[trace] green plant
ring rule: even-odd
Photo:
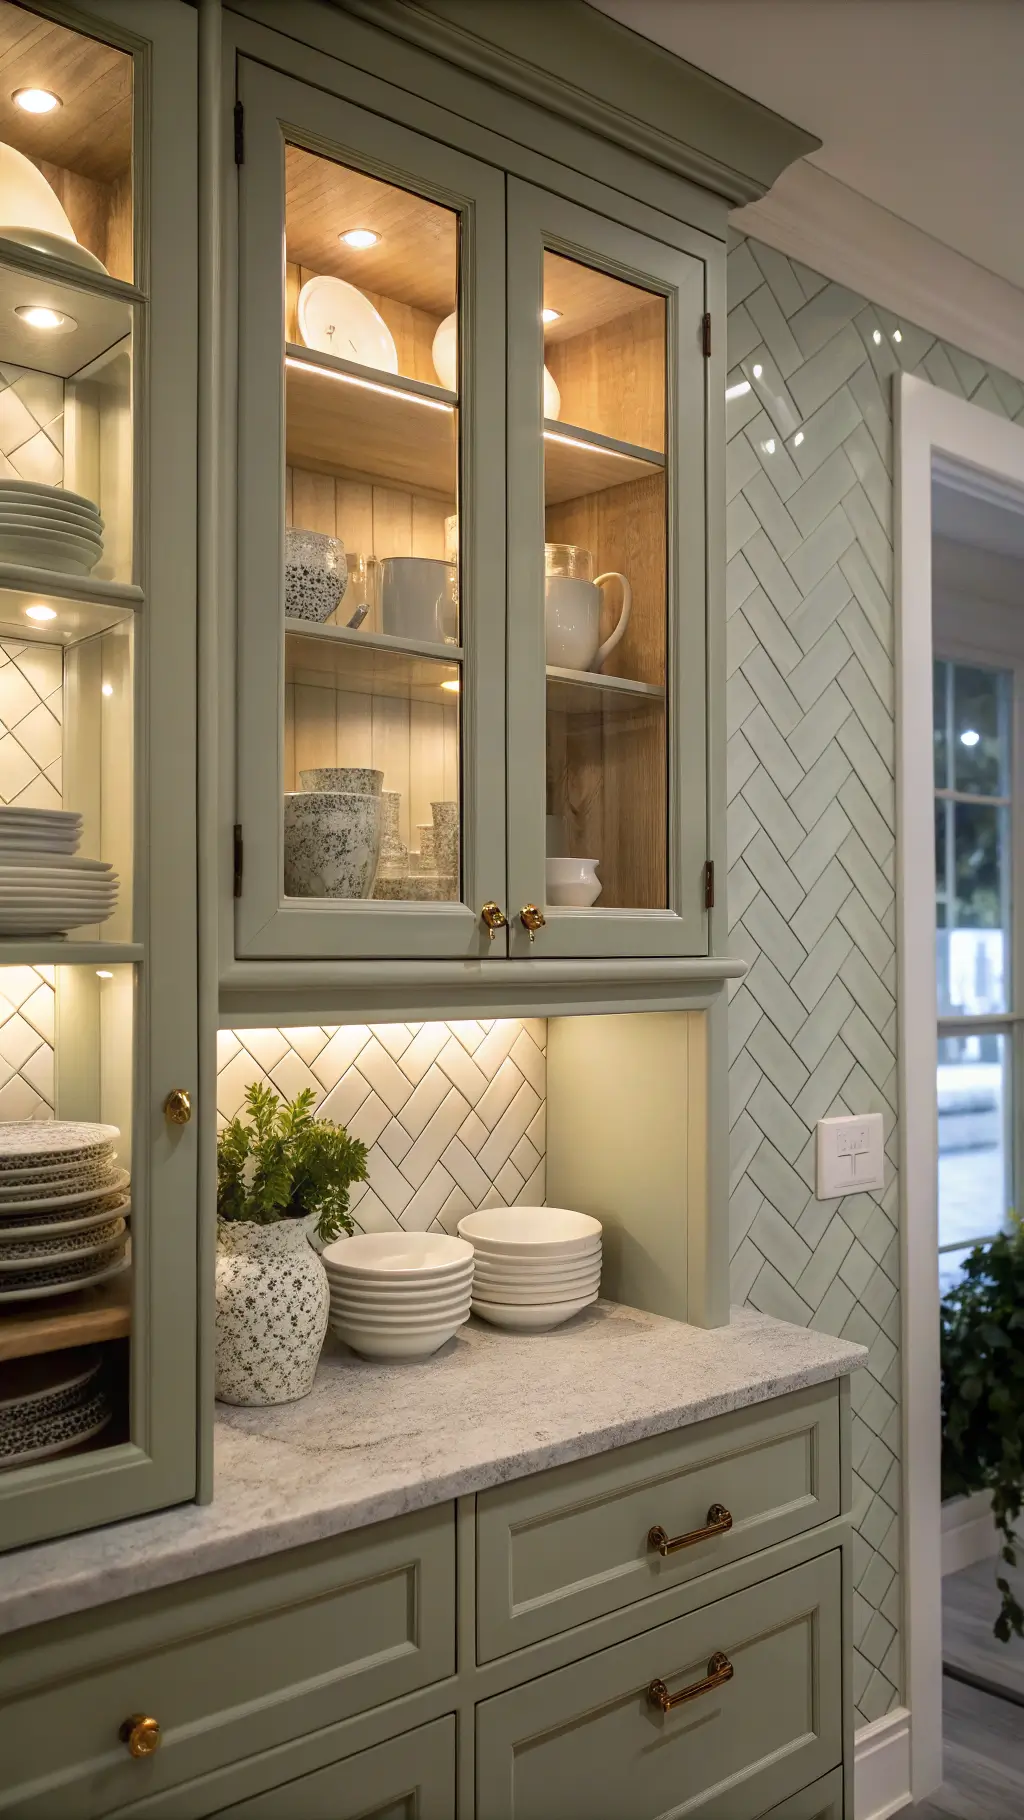
[[[1024,1224],[1015,1214],[1009,1231],[969,1252],[961,1279],[941,1303],[942,1410],[943,1418],[942,1487],[944,1497],[981,1490],[991,1492],[994,1518],[1002,1537],[1001,1560],[1011,1567],[1017,1566],[1017,1542],[1013,1526],[1020,1517],[1024,1500]],[[1013,1633],[1024,1637],[1024,1611],[1005,1575],[997,1574],[996,1583],[1003,1601],[993,1629],[997,1639],[1007,1643]]]
[[[313,1118],[314,1090],[304,1089],[290,1102],[283,1103],[271,1088],[255,1083],[245,1090],[245,1118],[238,1114],[222,1130],[218,1139],[218,1218],[269,1224],[286,1218],[303,1219],[316,1215],[318,1236],[325,1243],[354,1228],[348,1209],[351,1183],[367,1178],[367,1147],[330,1120]]]

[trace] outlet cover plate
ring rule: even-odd
[[[882,1114],[873,1113],[822,1119],[817,1122],[817,1168],[816,1195],[820,1201],[865,1191],[884,1188],[884,1135]]]

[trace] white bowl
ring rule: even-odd
[[[473,1299],[472,1313],[494,1325],[518,1331],[540,1331],[558,1326],[598,1299],[598,1293],[596,1289],[590,1294],[574,1301],[533,1304],[494,1303]]]
[[[475,1254],[474,1273],[478,1277],[482,1274],[499,1277],[508,1281],[535,1281],[540,1277],[554,1281],[577,1276],[594,1268],[600,1268],[602,1257],[602,1247],[598,1242],[584,1252],[567,1256],[540,1257],[496,1254],[481,1248]]]
[[[601,1222],[576,1211],[551,1207],[520,1207],[480,1210],[459,1221],[458,1233],[479,1250],[500,1256],[539,1257],[572,1256],[589,1250],[602,1233]]]
[[[334,1242],[325,1247],[321,1255],[329,1276],[334,1265],[345,1271],[367,1272],[375,1276],[385,1273],[388,1278],[473,1268],[473,1248],[469,1243],[444,1233],[390,1233],[362,1234]]]
[[[354,1351],[369,1359],[382,1360],[393,1360],[426,1357],[435,1352],[454,1336],[462,1322],[421,1330],[390,1333],[375,1332],[348,1322],[339,1322],[332,1316],[329,1322],[332,1332]]]
[[[583,1281],[570,1284],[543,1284],[535,1286],[510,1286],[488,1283],[474,1284],[473,1301],[479,1300],[489,1304],[530,1306],[543,1305],[588,1297],[599,1292],[600,1276],[596,1274]]]
[[[546,861],[546,897],[549,905],[557,907],[590,907],[595,903],[603,888],[596,871],[599,861],[595,859],[581,859],[550,856]]]
[[[387,1313],[357,1305],[330,1303],[330,1318],[338,1323],[354,1326],[368,1331],[391,1332],[407,1331],[416,1332],[426,1329],[436,1329],[446,1324],[453,1328],[469,1319],[471,1298],[468,1294],[451,1306],[415,1312],[407,1311]]]
[[[329,1279],[329,1291],[332,1304],[366,1308],[367,1312],[375,1311],[413,1314],[436,1309],[454,1307],[469,1297],[472,1291],[472,1278],[467,1277],[453,1284],[445,1284],[436,1288],[418,1285],[392,1290],[380,1285],[362,1286],[349,1279],[344,1283]]]

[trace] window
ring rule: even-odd
[[[938,1055],[937,1073],[939,1262],[942,1293],[957,1280],[968,1248],[999,1233],[1014,1198],[1013,1034],[1016,979],[1012,959],[1012,870],[1014,803],[1014,670],[940,658],[934,664],[934,697]]]

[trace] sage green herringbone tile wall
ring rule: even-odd
[[[730,389],[747,386],[729,401],[727,543],[730,923],[732,947],[750,966],[731,1002],[732,1286],[734,1300],[868,1345],[870,1365],[853,1379],[855,1499],[855,1699],[861,1721],[876,1719],[901,1700],[899,1310],[894,863],[894,771],[892,377],[908,370],[1003,416],[1024,421],[1024,386],[755,241],[733,238],[728,264]],[[887,1159],[885,1192],[820,1203],[814,1196],[814,1122],[824,1115],[877,1110],[885,1117]]]

